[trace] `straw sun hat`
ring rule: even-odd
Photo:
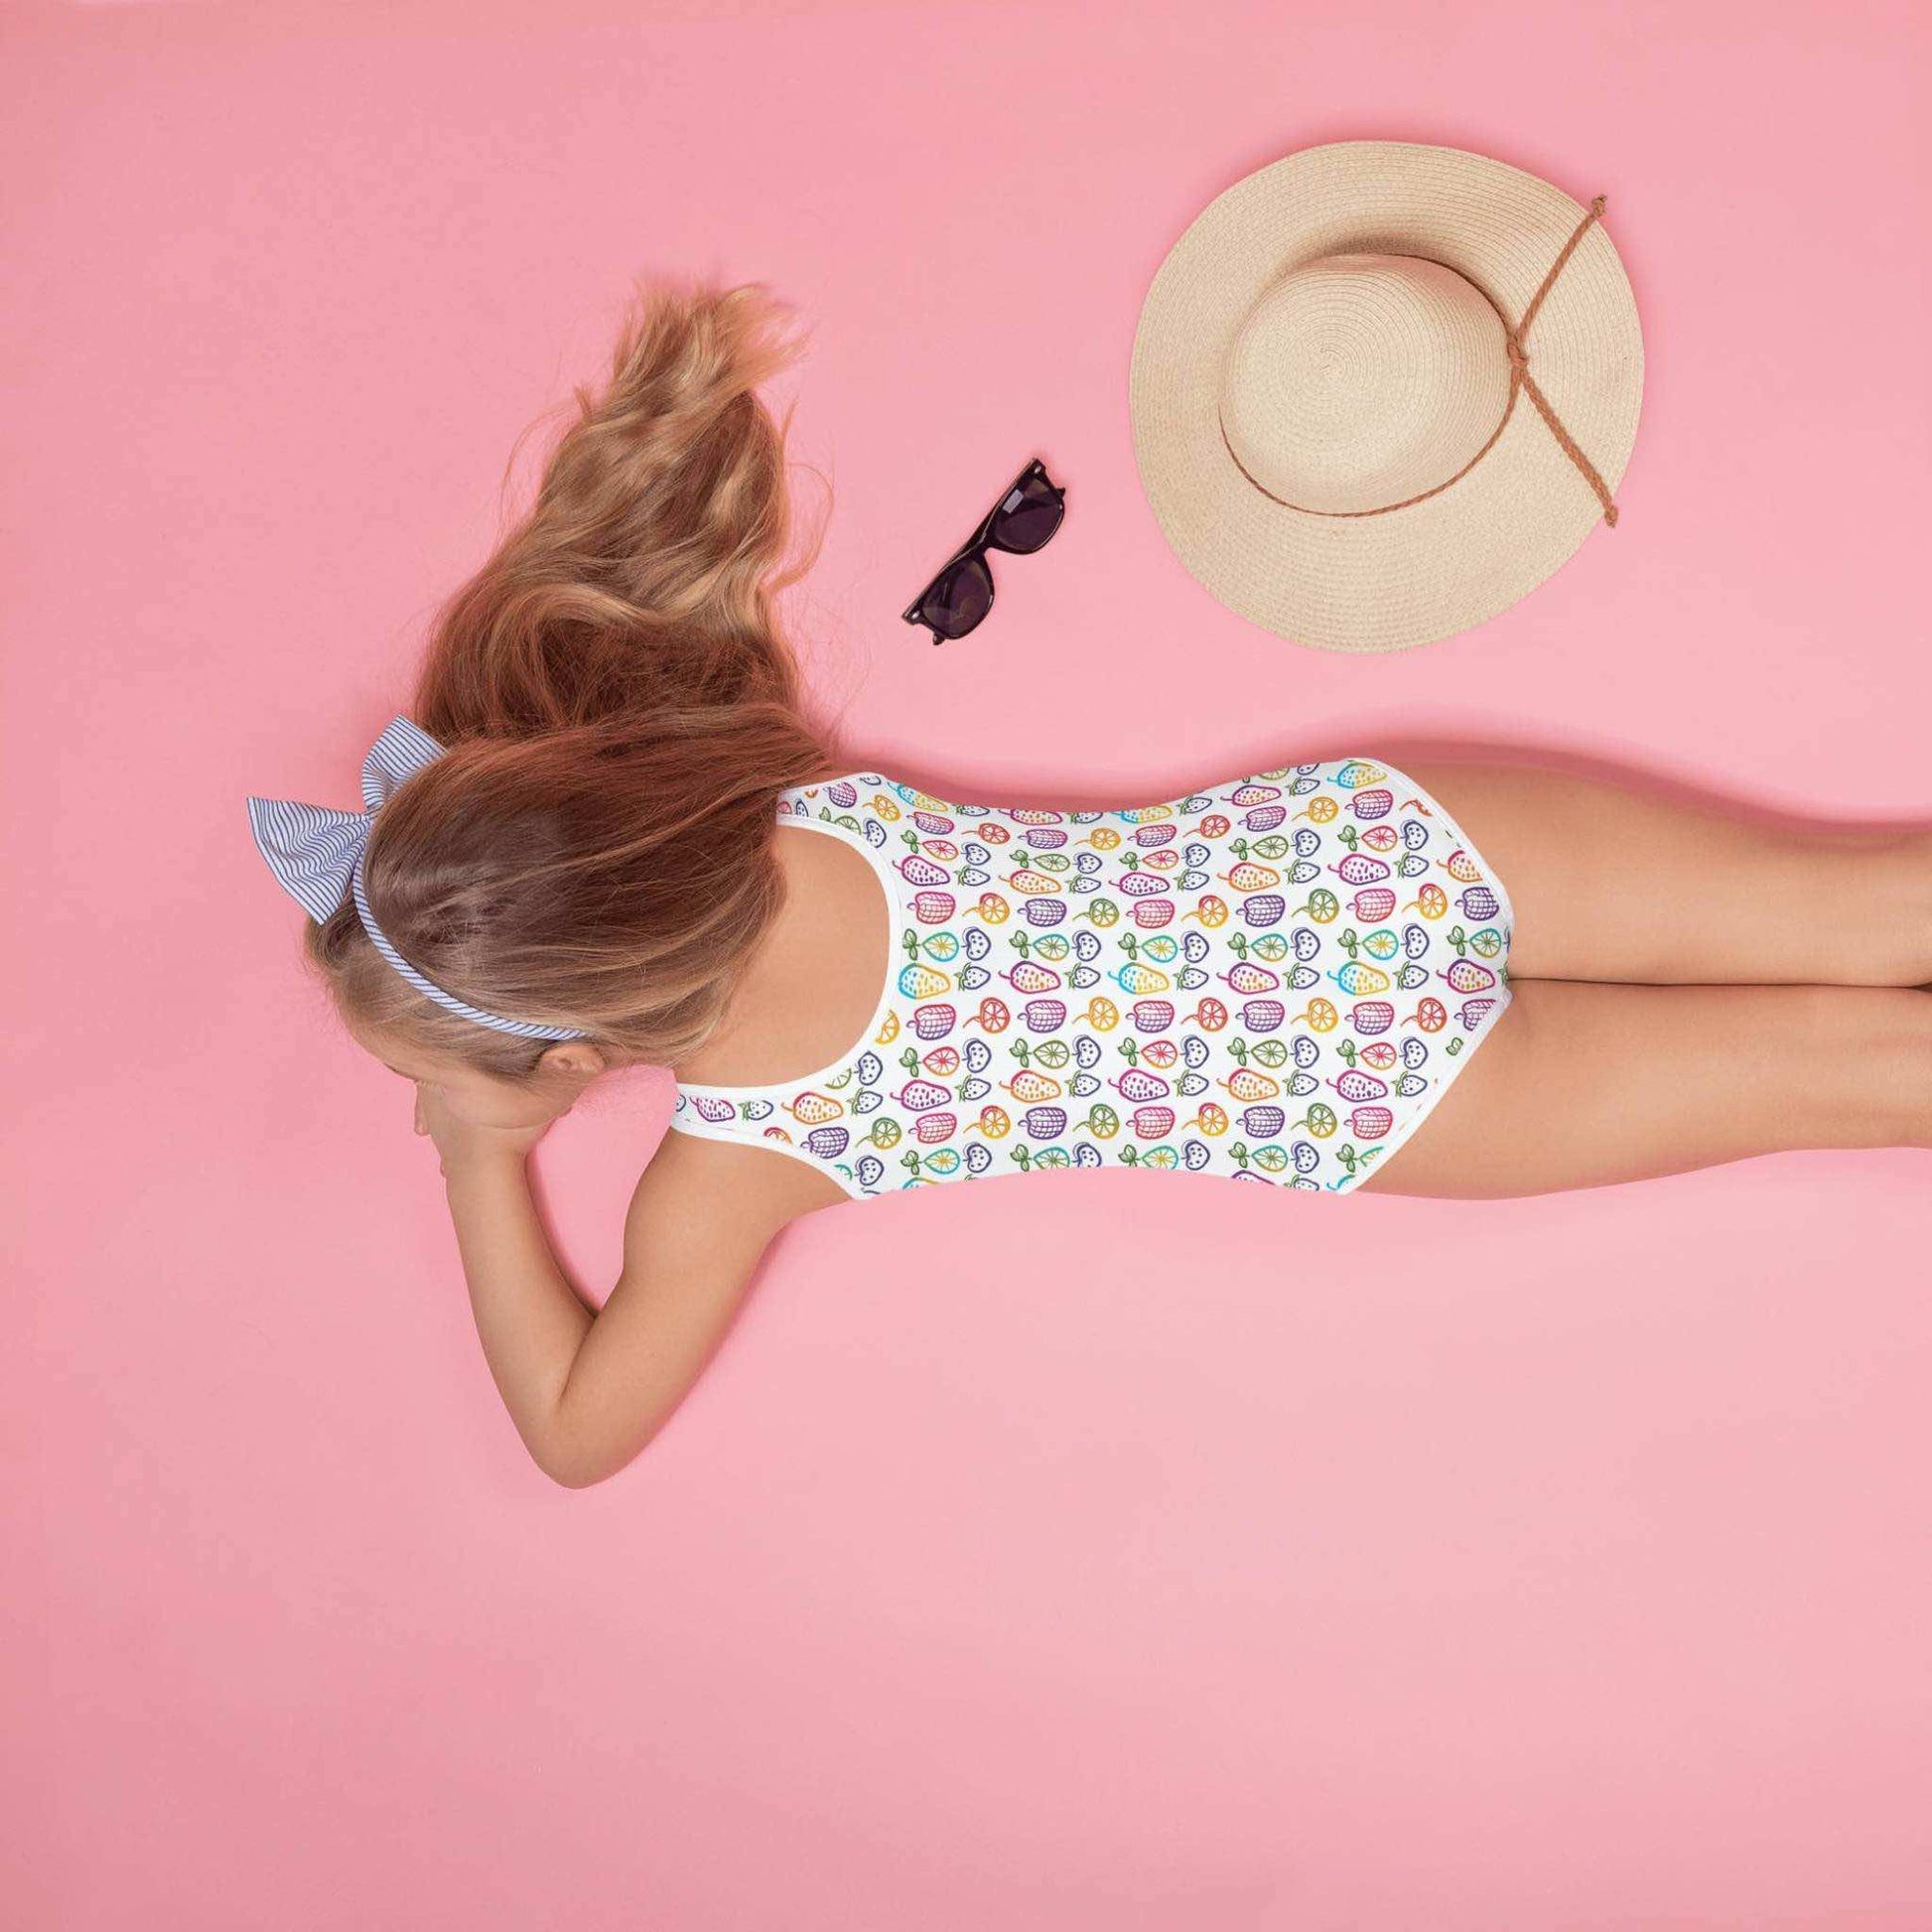
[[[1137,461],[1156,519],[1184,566],[1214,595],[1248,620],[1301,643],[1353,653],[1404,649],[1467,628],[1517,601],[1562,565],[1599,521],[1616,522],[1613,498],[1635,440],[1642,385],[1642,343],[1633,295],[1596,201],[1587,208],[1540,178],[1480,155],[1438,146],[1362,140],[1309,148],[1253,172],[1208,203],[1175,242],[1149,286],[1130,362],[1130,406]]]

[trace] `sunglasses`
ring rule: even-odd
[[[962,547],[947,562],[901,617],[907,623],[923,623],[933,631],[934,644],[964,636],[984,620],[994,601],[994,584],[986,552],[993,548],[1023,555],[1039,549],[1054,535],[1064,517],[1064,490],[1053,483],[1037,458],[1019,475]]]

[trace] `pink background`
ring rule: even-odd
[[[4,1917],[22,1928],[1222,1928],[1578,1932],[1932,1927],[1932,1575],[1925,1156],[1781,1157],[1659,1183],[1518,1203],[1321,1202],[1206,1181],[1106,1173],[838,1207],[786,1234],[711,1372],[643,1459],[596,1491],[557,1490],[524,1457],[481,1360],[431,1149],[411,1136],[409,1091],[344,1040],[295,968],[296,915],[247,841],[245,790],[354,805],[360,754],[403,699],[428,611],[486,552],[515,436],[600,366],[629,277],[652,268],[770,280],[814,328],[793,444],[837,495],[827,553],[792,615],[858,754],[978,795],[1138,799],[1290,759],[1465,737],[1619,760],[1792,810],[1922,818],[1927,812],[1927,15],[1904,3],[1233,5],[317,4],[12,7],[0,27],[4,408],[7,1186]],[[1295,147],[1363,135],[1467,145],[1607,201],[1646,326],[1649,389],[1619,528],[1480,631],[1399,658],[1348,660],[1288,646],[1213,604],[1169,553],[1137,483],[1124,394],[1139,300],[1172,240],[1215,192]],[[640,1075],[596,1091],[540,1151],[564,1254],[599,1297],[667,1094]],[[935,652],[896,615],[1007,477],[1038,452],[1070,492],[1053,551],[999,571],[999,611],[970,644]]]

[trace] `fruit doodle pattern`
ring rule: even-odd
[[[1410,1134],[1511,1000],[1506,964],[1513,924],[1507,896],[1445,813],[1390,766],[1355,759],[1270,771],[1166,803],[1105,812],[950,805],[880,774],[857,774],[785,792],[778,810],[866,850],[887,892],[896,949],[872,1032],[842,1062],[809,1079],[762,1087],[681,1087],[671,1124],[696,1135],[776,1146],[829,1172],[855,1197],[980,1174],[1118,1165],[1213,1173],[1304,1188],[1346,1192]]]

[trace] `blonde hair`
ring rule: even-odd
[[[720,289],[661,281],[638,286],[602,390],[576,389],[577,413],[546,462],[533,505],[436,619],[409,714],[448,750],[385,802],[370,833],[364,880],[375,918],[406,959],[438,984],[489,1012],[581,1029],[618,1058],[672,1065],[712,1034],[746,963],[783,900],[773,845],[778,792],[833,770],[829,748],[803,715],[797,666],[773,617],[772,598],[810,569],[823,538],[785,569],[791,534],[783,436],[754,391],[799,352],[780,327],[787,312],[762,283]],[[305,940],[345,1018],[500,1078],[526,1078],[548,1044],[484,1028],[426,1000],[380,958],[348,899]]]

